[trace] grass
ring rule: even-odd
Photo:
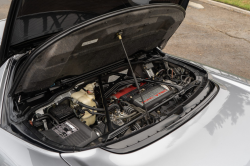
[[[249,10],[250,12],[250,0],[214,0],[216,1],[225,3],[231,5],[244,9]]]

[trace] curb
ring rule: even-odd
[[[194,8],[199,9],[204,9],[204,7],[200,4],[190,1],[188,5]]]
[[[230,5],[215,1],[211,0],[198,0],[212,5],[213,5],[226,9],[240,13],[245,14],[250,16],[250,11],[249,11],[236,7]]]

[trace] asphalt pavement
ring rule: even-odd
[[[242,77],[250,79],[250,16],[209,4],[196,0],[191,1],[200,4],[205,8],[199,9],[192,7],[187,8],[186,18],[174,35],[172,37],[164,49],[164,52],[201,63],[206,65],[220,69]],[[9,8],[10,0],[0,0],[0,19],[3,19],[7,17],[7,13]]]
[[[220,69],[239,76],[250,79],[250,16],[212,5],[196,0],[191,1],[202,5],[205,9],[197,9],[189,6],[186,13],[186,17],[184,21],[176,32],[169,41],[167,45],[164,49],[164,52],[197,62],[216,68]]]
[[[3,19],[5,19],[7,16],[10,4],[11,0],[0,0],[0,20]]]

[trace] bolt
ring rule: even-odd
[[[196,84],[195,82],[196,85],[200,84],[200,81],[196,80]]]

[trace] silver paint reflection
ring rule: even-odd
[[[0,129],[0,163],[1,166],[5,163],[9,166],[58,166],[56,165],[64,166],[68,166],[65,161],[63,161],[58,153],[52,152],[33,145],[20,139],[13,135],[2,129]]]

